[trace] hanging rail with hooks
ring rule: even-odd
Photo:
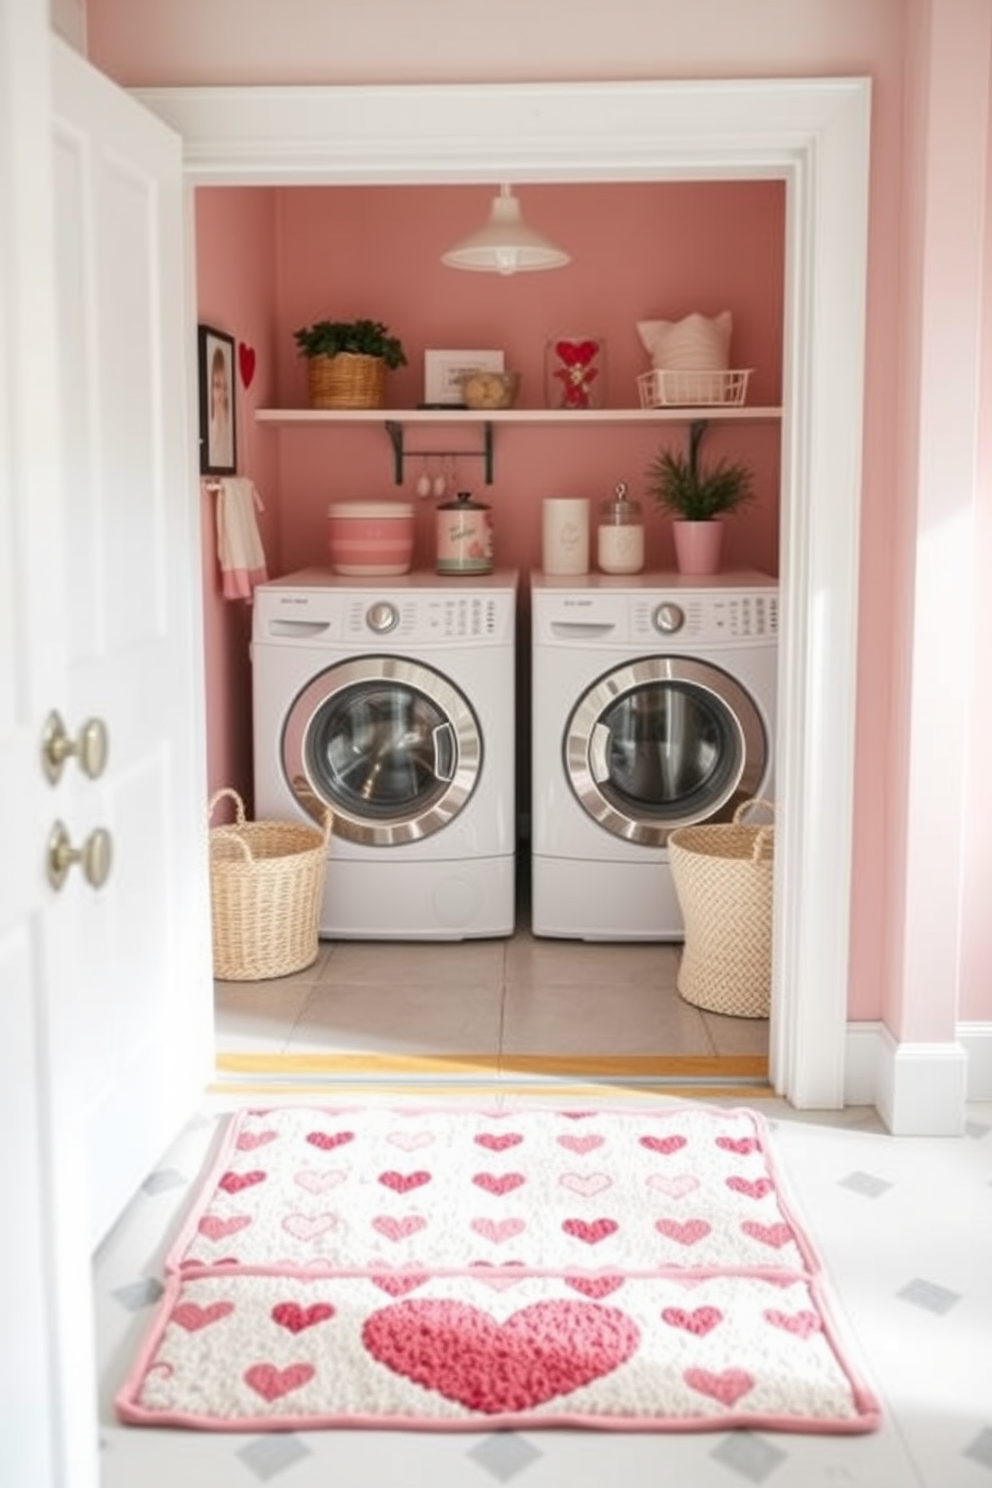
[[[482,424],[484,444],[482,449],[466,450],[442,450],[410,449],[405,447],[405,429],[403,424],[394,420],[385,420],[385,427],[393,447],[394,459],[394,477],[396,485],[402,485],[404,481],[404,464],[406,458],[437,458],[454,461],[470,458],[481,458],[484,462],[484,484],[491,485],[493,481],[493,438],[492,425],[488,420]]]

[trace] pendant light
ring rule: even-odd
[[[467,270],[511,275],[517,272],[541,270],[562,267],[570,262],[570,255],[528,226],[523,218],[519,200],[512,193],[510,186],[504,184],[492,202],[490,217],[484,226],[461,240],[441,256],[442,263],[449,267]]]

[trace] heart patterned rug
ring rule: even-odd
[[[349,1427],[468,1430],[566,1426],[614,1430],[714,1430],[735,1427],[825,1432],[865,1432],[880,1424],[879,1402],[845,1355],[816,1252],[788,1206],[760,1114],[689,1105],[655,1110],[484,1111],[290,1106],[237,1113],[167,1259],[165,1292],[138,1357],[115,1400],[119,1418],[133,1424],[244,1431]]]

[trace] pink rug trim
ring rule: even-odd
[[[653,1111],[484,1111],[295,1106],[237,1114],[167,1258],[167,1286],[139,1355],[116,1397],[117,1414],[128,1423],[233,1431],[362,1427],[445,1430],[579,1426],[605,1430],[722,1430],[732,1427],[847,1433],[873,1430],[880,1423],[879,1403],[843,1348],[818,1258],[782,1191],[764,1121],[757,1113],[690,1107]]]

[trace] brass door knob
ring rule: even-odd
[[[76,739],[71,738],[59,713],[54,709],[47,718],[43,733],[41,747],[42,766],[47,779],[54,785],[59,779],[66,760],[75,755],[84,773],[91,779],[98,778],[106,767],[109,749],[108,735],[105,723],[97,718],[90,718],[82,726]]]
[[[72,866],[79,863],[88,882],[96,889],[102,888],[109,876],[112,858],[112,838],[104,828],[95,828],[85,840],[81,848],[74,848],[64,823],[56,821],[49,836],[47,858],[47,873],[49,881],[56,891],[61,890]]]

